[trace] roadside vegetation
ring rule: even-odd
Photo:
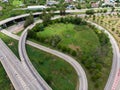
[[[118,44],[120,48],[120,29],[119,31],[120,23],[120,14],[119,13],[113,14],[112,13],[107,15],[102,14],[101,16],[97,16],[93,15],[90,17],[90,15],[87,19],[92,21],[102,26],[106,29],[114,36],[118,43]]]
[[[0,86],[1,90],[14,90],[14,89],[11,82],[10,82],[9,78],[6,73],[1,63],[0,64]]]
[[[68,63],[61,59],[53,55],[51,55],[42,51],[39,50],[30,46],[27,46],[27,51],[28,55],[30,58],[30,59],[34,66],[40,74],[45,80],[52,88],[54,90],[75,90],[77,87],[76,86],[78,82],[77,79],[77,75],[75,71],[72,66],[71,67]]]
[[[108,38],[106,34],[104,34],[104,32],[98,30],[93,26],[89,24],[88,24],[83,20],[80,18],[76,16],[75,18],[73,17],[69,17],[57,19],[50,22],[49,21],[46,27],[44,24],[44,20],[42,24],[38,24],[31,30],[29,30],[28,37],[34,40],[38,41],[38,43],[41,43],[51,47],[65,53],[70,55],[74,57],[77,61],[83,65],[86,71],[88,77],[89,85],[89,90],[101,90],[103,89],[105,85],[110,71],[112,58],[112,51],[110,43]]]
[[[45,80],[53,89],[54,90],[75,90],[77,88],[77,84],[78,82],[77,77],[78,77],[73,67],[69,64],[63,60],[55,56],[44,52],[32,47],[27,45],[27,52],[30,59],[34,66],[40,74]],[[2,38],[2,39],[9,47],[14,53],[17,57],[19,57],[18,50],[18,41],[15,40],[5,35],[0,33],[0,38]],[[3,90],[14,90],[9,88],[11,87],[8,87],[9,86],[12,85],[11,84],[7,76],[7,75],[4,74],[5,72],[2,66],[1,65],[0,72],[1,77],[0,81],[1,80],[0,84],[1,88],[4,87],[6,88]],[[7,83],[8,85],[7,87]]]

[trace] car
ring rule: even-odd
[[[0,60],[3,60],[5,58],[2,56],[0,56]]]
[[[1,30],[4,28],[0,27],[0,31]]]
[[[68,5],[66,8],[66,9],[71,10],[71,9],[75,9],[75,6],[73,5]]]

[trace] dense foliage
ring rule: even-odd
[[[86,10],[86,14],[92,15],[96,12],[92,9],[90,10]]]
[[[24,28],[25,28],[34,22],[34,18],[32,14],[30,12],[30,14],[26,19],[24,24]]]

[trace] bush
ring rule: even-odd
[[[57,45],[61,40],[60,36],[56,35],[51,37],[50,37],[49,41],[52,46],[54,47],[58,46]]]
[[[79,3],[76,8],[79,9],[81,9],[81,7],[80,3]]]
[[[44,26],[41,22],[41,24],[36,24],[34,28],[32,30],[36,32],[43,31],[44,30]]]
[[[86,10],[86,14],[91,15],[92,15],[96,12],[92,9],[90,10]]]
[[[77,54],[75,50],[72,50],[71,53],[72,56],[76,56]]]
[[[106,13],[107,12],[107,8],[106,10],[105,8],[103,12]]]
[[[112,31],[115,31],[115,28],[112,28]]]
[[[67,50],[68,49],[64,46],[62,46],[61,50],[63,51],[61,52],[66,52]]]
[[[28,36],[29,38],[33,38],[36,39],[37,35],[34,31],[30,30],[28,30]]]

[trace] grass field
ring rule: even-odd
[[[58,23],[60,24],[56,24],[50,25],[44,29],[44,31],[36,33],[38,34],[36,35],[40,38],[42,37],[46,38],[45,40],[44,42],[46,43],[43,44],[47,43],[45,41],[47,41],[49,41],[47,40],[55,35],[59,36],[61,39],[61,40],[58,44],[58,45],[65,46],[77,51],[78,53],[76,54],[78,54],[75,58],[80,64],[81,62],[81,57],[86,57],[86,55],[87,55],[92,59],[96,53],[96,50],[100,49],[101,46],[100,45],[99,39],[95,32],[88,26],[83,25],[77,26],[72,24],[68,24]],[[100,79],[97,81],[92,81],[91,78],[93,76],[95,76],[95,74],[92,75],[90,71],[89,70],[85,68],[83,64],[82,65],[85,70],[87,74],[89,89],[90,90],[103,90],[105,85],[108,78],[109,73],[111,68],[112,56],[112,50],[113,49],[109,48],[109,51],[107,55],[102,57],[96,56],[100,58],[101,58],[101,59],[104,64],[102,64],[102,72],[101,70],[102,75]],[[101,86],[99,87],[97,87],[97,89],[95,84],[99,82],[103,82],[98,84]],[[51,45],[47,44],[46,45],[51,47]],[[93,71],[95,69],[94,67]],[[39,41],[38,43],[40,43]]]
[[[87,52],[91,52],[91,50],[92,50],[99,46],[99,41],[97,35],[90,29],[88,28],[90,27],[84,26],[85,25],[75,27],[73,24],[66,24],[66,25],[61,23],[61,24],[50,25],[50,26],[45,28],[44,32],[41,32],[37,33],[38,36],[43,37],[49,37],[55,35],[59,35],[62,39],[62,41],[58,44],[61,44],[69,47],[76,50],[77,48],[81,50],[79,51]],[[79,31],[73,29],[78,28],[79,28]]]
[[[77,85],[77,75],[75,71],[68,63],[61,59],[53,55],[49,54],[46,53],[30,46],[27,46],[27,51],[30,58],[33,64],[37,70],[48,83],[53,89],[54,90],[75,90]],[[19,57],[18,52],[18,42],[16,40],[12,39],[11,38],[6,36],[6,35],[0,33],[0,39],[1,37],[4,41],[17,56]],[[8,85],[6,84],[10,85],[10,81],[9,80],[4,74],[5,72],[1,66],[0,68],[0,74],[1,82],[0,83],[3,83],[1,84],[0,85],[1,87],[0,88],[4,87],[7,88],[2,90],[8,90],[11,88],[6,86]]]
[[[27,46],[27,51],[28,55],[34,66],[42,76],[53,89],[54,90],[75,90],[77,83],[77,77],[76,73],[72,67],[67,63],[59,58],[53,55],[48,54],[37,49],[29,46]]]

